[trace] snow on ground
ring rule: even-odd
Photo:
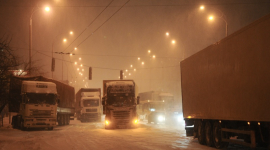
[[[103,122],[83,123],[77,120],[73,120],[70,125],[64,126],[56,126],[53,131],[45,130],[37,130],[23,131],[16,129],[12,129],[11,125],[8,124],[8,119],[7,116],[4,120],[4,127],[0,127],[0,149],[3,150],[59,150],[87,150],[89,149],[98,150],[166,150],[175,149],[214,150],[213,148],[198,144],[198,140],[191,137],[186,137],[183,123],[179,124],[176,126],[164,124],[148,124],[145,122],[140,122],[139,127],[135,129],[127,129],[105,130]],[[240,149],[238,147],[231,149]]]

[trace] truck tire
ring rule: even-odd
[[[221,124],[217,121],[215,121],[213,125],[213,143],[215,147],[215,148],[220,149],[225,148],[227,147],[229,143],[227,142],[222,142],[222,137]],[[225,136],[224,136],[225,138],[227,137]]]
[[[198,120],[197,123],[198,128],[197,135],[199,143],[203,145],[205,144],[205,133],[204,122],[202,120]]]
[[[207,146],[212,147],[213,145],[213,133],[212,135],[213,132],[212,125],[210,121],[207,121],[205,124],[205,142]]]

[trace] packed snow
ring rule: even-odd
[[[206,150],[215,150],[213,148],[198,144],[198,140],[191,137],[186,137],[183,122],[177,123],[177,125],[161,124],[149,124],[145,121],[141,121],[137,129],[126,129],[104,130],[104,122],[81,123],[79,120],[72,120],[68,126],[57,126],[51,131],[45,129],[22,131],[17,129],[13,129],[9,123],[8,117],[4,117],[3,127],[0,127],[0,150],[61,150],[63,149],[68,150],[87,150],[91,149],[104,150],[110,149],[111,150],[157,150],[183,149]],[[229,149],[246,149],[248,148],[231,145]]]

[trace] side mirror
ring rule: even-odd
[[[140,102],[140,96],[137,96],[137,104],[141,103]]]

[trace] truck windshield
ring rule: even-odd
[[[48,104],[52,105],[56,104],[56,101],[57,95],[52,93],[27,93],[26,96],[25,102],[31,104]]]
[[[94,107],[99,106],[99,100],[97,99],[92,99],[90,100],[84,100],[83,102],[83,106],[86,107]]]
[[[120,106],[130,106],[135,104],[135,100],[134,97],[128,96],[109,96],[107,101],[109,105]]]

